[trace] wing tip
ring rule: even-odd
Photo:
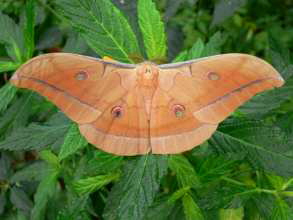
[[[285,81],[281,75],[279,75],[273,79],[276,81],[275,86],[276,87],[280,87],[284,85],[285,83]]]
[[[237,56],[254,61],[262,65],[266,66],[267,67],[263,69],[267,70],[271,75],[271,79],[274,81],[272,85],[272,88],[279,87],[283,86],[285,82],[284,78],[282,76],[278,70],[271,64],[265,60],[259,57],[253,55],[241,53],[230,53],[225,55]],[[250,63],[249,65],[251,65]]]
[[[15,82],[19,80],[20,79],[17,73],[16,71],[10,79],[10,82]]]
[[[20,78],[17,72],[15,72],[10,79],[9,82],[13,85],[17,87],[20,87]]]

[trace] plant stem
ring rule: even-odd
[[[253,193],[263,193],[272,194],[276,196],[279,195],[276,193],[279,193],[275,190],[272,190],[257,188],[254,189],[245,191],[246,192],[243,192],[235,194],[236,195],[241,195]]]
[[[224,176],[222,177],[221,178],[221,179],[230,183],[231,183],[241,186],[245,186],[247,185],[243,183],[230,178]]]
[[[292,197],[293,197],[293,191],[283,191],[285,192],[280,192],[280,194],[285,196]]]
[[[293,178],[292,178],[286,182],[282,187],[282,190],[284,190],[288,188],[292,183],[293,185]]]

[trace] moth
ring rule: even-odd
[[[173,154],[187,151],[209,139],[221,121],[228,117],[234,110],[257,93],[282,86],[284,81],[280,75],[270,64],[259,58],[244,54],[226,54],[207,57],[179,63],[158,65],[148,61],[138,64],[128,64],[107,61],[91,57],[67,53],[52,53],[35,57],[20,67],[11,78],[11,82],[17,87],[31,89],[46,97],[58,107],[72,120],[78,124],[81,133],[90,143],[107,152],[119,155],[135,155],[151,153],[156,154]]]

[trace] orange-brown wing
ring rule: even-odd
[[[177,64],[160,65],[159,83],[160,91],[157,91],[153,99],[152,106],[150,128],[151,144],[153,153],[179,153],[190,149],[200,144],[209,138],[216,129],[218,124],[231,114],[234,110],[246,101],[259,92],[281,86],[284,82],[282,78],[279,74],[271,65],[256,57],[243,54],[224,54]]]
[[[12,77],[11,82],[17,86],[34,90],[46,97],[64,112],[70,118],[79,124],[81,132],[94,144],[108,152],[126,154],[146,153],[150,143],[144,145],[140,142],[140,146],[134,147],[134,144],[126,140],[136,135],[146,138],[148,134],[142,134],[148,123],[143,112],[138,112],[137,108],[141,101],[138,96],[132,93],[136,87],[136,80],[135,65],[106,62],[101,60],[84,56],[74,54],[58,53],[53,53],[39,56],[29,61],[21,67]],[[113,117],[112,108],[122,105],[124,113],[121,119]],[[111,134],[117,142],[117,149],[115,148],[116,144],[109,138]],[[130,129],[139,131],[139,134],[129,133]],[[103,138],[103,141],[96,140]]]
[[[160,88],[156,92],[153,98],[152,104],[150,126],[151,149],[152,153],[159,154],[173,154],[182,152],[190,149],[195,146],[201,144],[205,140],[209,138],[212,133],[216,130],[217,126],[216,124],[211,124],[203,122],[198,119],[194,116],[192,111],[186,103],[182,102],[180,98],[173,97],[164,90]]]
[[[96,120],[94,122],[80,125],[80,131],[87,139],[91,143],[108,152],[119,155],[132,155],[145,154],[150,151],[149,122],[145,111],[143,98],[136,87],[129,91],[125,96],[105,110],[101,116]]]
[[[63,53],[50,53],[52,54],[41,55],[32,59],[20,67],[12,77],[11,82],[18,87],[31,89],[36,91],[47,98],[55,104],[73,120],[78,123],[83,123],[90,122],[96,119],[111,103],[116,101],[122,97],[129,89],[131,82],[135,82],[135,74],[127,74],[132,71],[133,67],[118,68],[115,63],[108,63],[101,60],[80,55]],[[122,73],[127,72],[126,74]]]

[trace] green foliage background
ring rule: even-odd
[[[289,220],[293,219],[293,60],[290,54],[293,48],[293,3],[289,0],[259,0],[255,1],[235,0],[90,0],[37,0],[18,1],[0,0],[0,218],[4,220],[12,219],[23,220],[29,219],[38,220],[50,219],[65,220],[93,219],[118,220],[178,219],[195,220],[199,219],[240,220]],[[34,92],[17,89],[8,83],[8,79],[19,66],[36,55],[55,51],[71,52],[99,57],[108,56],[123,62],[137,63],[147,59],[161,63],[181,61],[227,52],[241,52],[259,56],[273,64],[286,80],[286,84],[281,88],[258,95],[236,111],[233,115],[223,122],[210,140],[188,152],[178,155],[150,155],[131,157],[114,156],[96,149],[80,136],[77,126],[49,102]]]

